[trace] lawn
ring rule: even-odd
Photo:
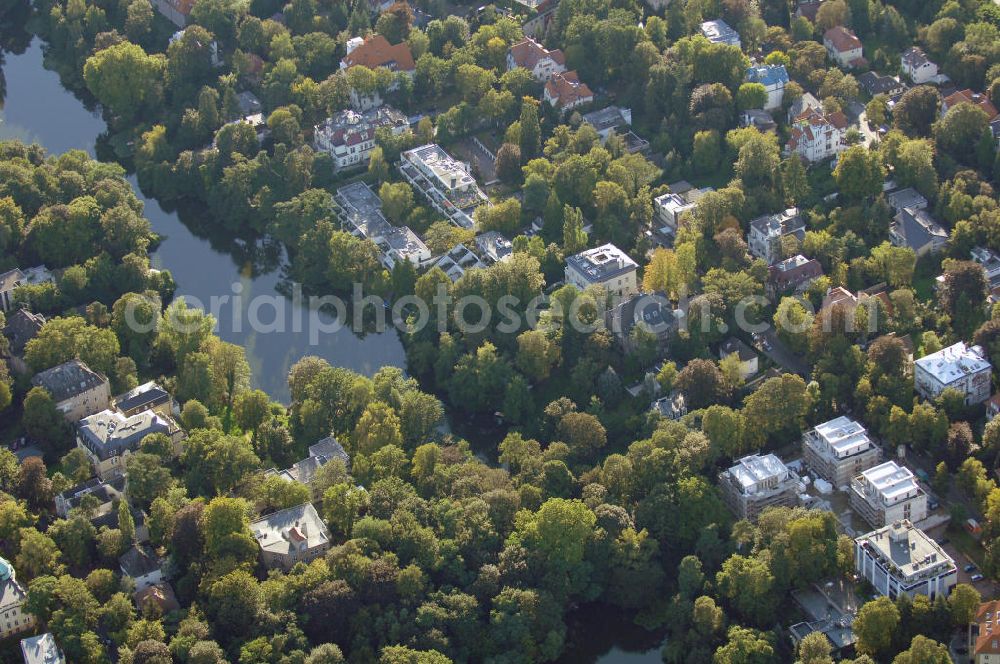
[[[984,555],[984,551],[979,541],[977,540],[960,525],[951,521],[946,532],[947,536],[958,550],[962,553],[967,556],[982,570]]]

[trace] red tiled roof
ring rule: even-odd
[[[996,107],[992,104],[987,95],[975,93],[970,89],[966,89],[953,93],[944,99],[944,106],[949,109],[963,102],[967,102],[979,106],[987,115],[989,120],[993,120],[998,114]]]
[[[979,625],[979,632],[971,654],[979,655],[984,654],[1000,654],[1000,630],[997,629],[998,611],[1000,611],[1000,600],[992,600],[981,604],[977,610],[974,621]]]
[[[386,67],[393,70],[402,71],[415,71],[415,63],[411,51],[406,43],[391,45],[383,35],[374,35],[365,40],[363,44],[357,47],[344,57],[343,63],[346,68],[361,65],[373,69],[379,67]]]
[[[829,41],[838,52],[843,52],[852,50],[862,48],[862,43],[852,32],[842,26],[836,26],[827,30],[824,34],[824,41]]]
[[[546,84],[545,88],[551,98],[555,98],[557,106],[564,107],[580,101],[592,98],[594,94],[585,83],[581,82],[575,70],[554,74]]]
[[[532,39],[530,38],[525,38],[520,42],[513,45],[510,50],[513,61],[517,66],[529,69],[533,69],[539,61],[547,57],[550,58],[559,65],[565,65],[565,58],[563,52],[559,49],[549,51]]]

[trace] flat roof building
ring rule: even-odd
[[[476,182],[467,163],[455,159],[437,144],[428,144],[402,153],[399,170],[407,181],[419,191],[437,211],[461,228],[470,229],[474,227],[473,212],[479,205],[489,204],[489,199]]]
[[[769,507],[784,506],[791,507],[796,505],[799,485],[799,478],[776,456],[770,453],[765,455],[749,455],[739,460],[730,468],[719,474],[719,483],[724,501],[738,518],[755,521],[762,511]]]
[[[905,520],[912,522],[922,521],[927,515],[927,497],[914,475],[909,469],[891,460],[867,470],[856,477],[851,483],[850,502],[852,508],[873,527],[878,528],[890,523]]]
[[[821,478],[829,482],[835,487],[845,487],[860,473],[878,464],[881,457],[881,450],[870,438],[867,431],[860,423],[845,416],[840,416],[834,419],[818,425],[803,434],[803,460],[806,466]]]
[[[741,48],[741,42],[739,34],[727,23],[721,19],[702,21],[700,28],[702,35],[712,43],[724,44]]]
[[[335,208],[343,228],[357,237],[370,240],[379,248],[382,265],[391,270],[397,262],[405,260],[417,267],[421,267],[432,258],[431,251],[421,239],[407,226],[396,227],[383,215],[381,198],[364,182],[355,182],[339,188],[334,197]]]
[[[565,271],[566,281],[582,290],[592,286],[602,286],[609,294],[621,297],[629,297],[638,293],[637,273],[638,264],[615,245],[609,243],[595,248],[585,250],[567,258]]]
[[[855,570],[872,585],[878,593],[894,600],[900,595],[905,594],[912,597],[923,594],[933,600],[939,595],[947,596],[957,582],[957,568],[953,560],[937,543],[909,521],[904,520],[895,522],[861,536],[855,540]]]
[[[955,389],[964,395],[966,405],[982,403],[990,397],[992,367],[981,347],[974,345],[969,347],[963,341],[918,359],[914,363],[915,390],[928,401],[937,398],[945,388]]]

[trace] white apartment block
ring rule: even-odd
[[[789,139],[784,150],[786,155],[796,154],[810,163],[816,163],[835,156],[846,148],[845,138],[849,124],[847,118],[842,112],[838,111],[824,115],[821,110],[810,108],[793,119]]]
[[[471,172],[470,166],[466,163],[455,159],[436,144],[429,144],[403,152],[398,167],[405,179],[422,194],[435,209],[458,227],[469,229],[474,228],[473,212],[480,205],[489,204],[489,199],[479,187]]]
[[[881,454],[880,448],[872,441],[866,430],[860,423],[845,416],[840,416],[834,419],[816,426],[803,434],[803,460],[806,466],[819,477],[829,482],[835,487],[846,487],[860,473],[878,464]]]
[[[899,521],[921,522],[927,515],[927,496],[910,470],[891,460],[860,473],[851,483],[850,502],[852,508],[873,527],[877,528]]]
[[[938,66],[928,58],[924,52],[918,46],[913,46],[903,53],[901,57],[901,71],[917,85],[933,82],[938,79]]]
[[[638,264],[624,252],[612,244],[606,244],[595,248],[589,249],[567,258],[565,271],[566,281],[582,291],[591,286],[602,286],[609,294],[624,298],[630,297],[638,293],[637,270]]]
[[[909,596],[926,595],[932,600],[939,595],[947,596],[957,582],[957,568],[951,557],[932,539],[910,522],[905,520],[890,524],[855,539],[855,565],[857,573],[868,581],[878,593],[894,600],[903,593]]]
[[[935,399],[947,388],[952,388],[965,395],[966,406],[981,403],[990,397],[992,368],[982,348],[978,346],[967,346],[963,341],[919,359],[915,360],[915,389],[920,395],[929,400]]]
[[[779,213],[764,215],[751,221],[748,236],[748,247],[752,256],[763,259],[768,265],[774,264],[782,259],[781,244],[781,239],[786,236],[793,235],[801,242],[805,236],[805,225],[797,208],[790,208]]]
[[[702,35],[712,43],[724,44],[741,48],[741,40],[739,34],[729,25],[722,19],[703,21],[700,27]]]
[[[719,484],[723,499],[727,505],[738,518],[754,521],[765,508],[779,506],[796,506],[800,480],[775,454],[759,455],[755,454],[740,459],[730,468],[719,474]]]
[[[399,261],[408,261],[418,268],[427,263],[432,257],[431,251],[421,239],[407,226],[396,227],[387,220],[382,211],[382,201],[366,183],[355,182],[339,188],[333,198],[334,204],[343,228],[357,237],[370,240],[379,248],[382,265],[391,270]]]
[[[406,116],[398,110],[388,107],[382,107],[362,113],[348,109],[339,112],[314,127],[314,146],[317,151],[329,154],[334,159],[334,172],[352,168],[367,166],[371,153],[375,147],[376,130],[381,127],[387,127],[394,136],[404,133],[409,126]]]
[[[763,109],[770,111],[778,109],[782,106],[784,89],[790,78],[784,65],[770,65],[765,64],[748,67],[746,78],[748,82],[763,84],[767,93],[767,100]]]

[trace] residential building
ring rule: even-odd
[[[906,208],[921,209],[926,209],[928,206],[928,201],[924,196],[911,187],[907,187],[886,193],[886,200],[890,206],[897,212],[901,211]]]
[[[399,261],[407,260],[417,267],[421,267],[432,258],[430,250],[416,234],[406,226],[400,227],[393,226],[384,215],[382,211],[382,201],[368,185],[363,182],[354,182],[338,189],[333,199],[334,205],[343,228],[357,237],[370,240],[379,248],[383,265],[390,269]]]
[[[544,100],[560,112],[568,111],[592,102],[594,98],[594,94],[588,86],[580,80],[576,71],[568,71],[553,74],[545,84],[543,95]]]
[[[803,462],[813,473],[836,487],[847,487],[858,474],[877,465],[881,457],[881,450],[871,439],[865,429],[860,423],[845,416],[841,416],[818,425],[803,434]]]
[[[998,115],[998,111],[991,101],[988,95],[974,92],[970,89],[965,89],[953,93],[947,96],[942,100],[940,112],[940,116],[944,117],[950,109],[961,103],[969,103],[979,107],[986,113],[988,122],[994,120]]]
[[[805,613],[805,620],[788,626],[789,635],[796,649],[805,637],[812,633],[819,633],[825,636],[831,647],[831,653],[837,661],[853,654],[853,647],[857,640],[853,632],[853,623],[857,609],[852,584],[849,591],[844,591],[844,581],[834,581],[826,584],[815,584],[810,588],[792,590],[792,596]]]
[[[752,256],[763,259],[769,266],[779,261],[782,255],[781,240],[787,236],[793,236],[801,242],[805,236],[805,225],[799,212],[798,208],[789,208],[782,212],[761,216],[751,221],[748,237],[748,247]]]
[[[908,520],[894,522],[855,539],[855,565],[857,573],[871,584],[879,594],[886,596],[893,600],[904,594],[912,598],[918,595],[926,595],[933,601],[938,595],[947,596],[957,582],[957,568],[951,557],[933,540]]]
[[[763,109],[768,111],[780,108],[782,104],[784,88],[790,80],[785,65],[774,65],[762,64],[752,66],[747,69],[746,78],[748,82],[762,84],[767,92],[767,100]]]
[[[136,591],[141,591],[163,581],[162,564],[150,545],[133,545],[126,553],[119,557],[119,565],[124,577],[130,578],[134,582]]]
[[[74,486],[55,496],[56,513],[60,518],[67,519],[72,510],[81,507],[85,497],[92,496],[97,505],[93,513],[95,517],[116,511],[116,503],[122,499],[126,488],[126,477],[120,476],[108,482],[96,477]]]
[[[353,38],[347,42],[347,52],[340,64],[340,69],[347,69],[358,65],[373,69],[384,67],[395,72],[401,72],[412,75],[415,70],[415,62],[407,42],[391,45],[384,36],[376,33],[365,39],[358,37]]]
[[[52,633],[48,632],[20,640],[20,645],[24,664],[65,664],[66,660]]]
[[[801,292],[816,279],[823,275],[822,265],[816,259],[808,259],[800,253],[769,266],[769,276],[766,286],[769,298],[775,299],[781,294],[791,292]]]
[[[889,238],[893,245],[900,247],[908,247],[914,251],[918,258],[928,254],[935,253],[943,249],[948,239],[948,232],[933,217],[928,210],[919,208],[903,208],[894,217],[889,228]]]
[[[976,611],[973,621],[967,626],[968,642],[968,653],[970,664],[997,664],[1000,660],[1000,600],[994,599],[980,604]]]
[[[665,348],[669,340],[678,329],[684,317],[683,310],[675,309],[664,293],[643,293],[624,299],[606,312],[606,323],[617,341],[626,353],[634,353],[637,349],[636,340],[633,334],[635,327],[640,326],[648,333],[654,336],[661,350]]]
[[[722,19],[703,21],[700,27],[702,35],[712,43],[723,44],[734,46],[738,48],[742,48],[740,37],[738,33]]]
[[[846,68],[860,67],[866,64],[863,55],[862,43],[854,33],[843,26],[835,26],[828,29],[824,34],[823,44],[830,58],[837,62],[839,66]]]
[[[23,608],[28,595],[23,586],[17,581],[15,570],[11,563],[0,556],[0,640],[6,639],[14,635],[31,629],[35,624],[35,617]]]
[[[177,27],[182,28],[186,27],[190,13],[195,3],[195,0],[153,0],[152,3],[155,9]]]
[[[536,81],[547,82],[553,74],[565,72],[566,70],[564,53],[560,49],[550,50],[546,49],[540,44],[530,37],[525,37],[519,42],[511,46],[507,56],[507,71],[520,67],[529,70]]]
[[[14,304],[14,292],[18,287],[56,281],[44,264],[31,268],[20,269],[16,268],[0,274],[0,309],[5,312],[10,311]]]
[[[242,91],[237,94],[237,101],[240,112],[243,117],[251,116],[263,113],[263,105],[257,96],[252,91]]]
[[[815,96],[808,92],[804,92],[801,97],[792,102],[787,113],[787,121],[789,125],[794,124],[796,119],[812,110],[822,111],[822,104]]]
[[[769,507],[785,506],[790,507],[796,505],[800,482],[798,476],[787,467],[776,455],[770,453],[765,455],[754,454],[740,459],[730,468],[719,474],[719,484],[723,500],[738,518],[755,521],[762,511]]]
[[[67,421],[74,422],[106,409],[110,403],[110,385],[108,379],[100,373],[93,371],[81,361],[74,359],[36,374],[32,379],[32,384],[49,392],[57,408],[63,415]]]
[[[444,271],[452,282],[456,281],[470,269],[479,269],[487,267],[487,266],[474,251],[465,245],[460,243],[439,258],[434,265]]]
[[[852,509],[873,527],[878,528],[904,519],[913,522],[919,522],[927,517],[927,495],[919,485],[913,473],[907,468],[890,460],[864,471],[852,480],[849,498]]]
[[[436,144],[428,144],[404,152],[399,163],[399,169],[405,179],[425,197],[435,209],[457,226],[467,229],[474,228],[473,213],[476,207],[489,203],[489,199],[480,188],[471,174],[471,168],[467,163],[457,160]]]
[[[367,166],[375,144],[376,130],[382,127],[388,128],[394,136],[408,131],[409,125],[407,118],[402,112],[390,107],[380,107],[360,113],[350,109],[342,110],[314,127],[313,144],[317,151],[329,154],[334,162],[334,172]]]
[[[905,91],[906,87],[898,77],[887,76],[881,75],[875,72],[869,71],[858,75],[857,80],[859,85],[869,96],[874,97],[880,94],[885,95],[890,97],[901,94]]]
[[[656,399],[652,405],[652,410],[656,412],[665,419],[676,421],[685,416],[688,412],[684,395],[678,390],[674,390],[669,395]]]
[[[174,417],[179,415],[180,409],[171,394],[154,381],[149,381],[115,397],[112,401],[112,408],[127,417],[135,415],[145,411],[150,410],[166,417]]]
[[[815,23],[816,17],[821,4],[822,0],[798,0],[795,12],[795,17],[806,17],[811,23]]]
[[[794,119],[790,132],[790,137],[785,147],[785,155],[796,154],[810,163],[816,163],[837,155],[846,148],[845,139],[849,123],[846,116],[840,110],[825,115],[821,109],[810,108]]]
[[[566,259],[565,277],[567,282],[582,290],[592,286],[602,286],[609,294],[624,298],[638,294],[637,272],[638,264],[625,253],[611,243],[585,250]]]
[[[338,441],[332,436],[328,436],[309,447],[309,456],[293,464],[290,468],[280,471],[272,469],[267,473],[278,475],[289,481],[295,481],[305,484],[310,484],[314,478],[318,470],[334,459],[339,459],[343,464],[346,470],[350,470],[351,462],[350,457]]]
[[[582,116],[582,121],[594,127],[603,142],[606,142],[612,132],[624,140],[626,149],[629,153],[646,152],[649,148],[649,142],[635,134],[631,129],[632,119],[632,113],[630,109],[614,106],[610,106],[605,108],[589,112]]]
[[[675,193],[670,192],[654,198],[654,204],[656,211],[657,218],[670,230],[672,234],[676,232],[680,216],[684,213],[692,210],[696,208],[697,202],[689,202],[679,195]]]
[[[987,400],[990,395],[992,367],[980,345],[967,346],[963,341],[916,360],[914,378],[916,391],[926,399],[932,400],[938,397],[945,388],[952,388],[965,395],[965,405],[977,404]]]
[[[30,369],[24,360],[24,353],[27,343],[39,333],[46,320],[43,315],[34,313],[22,308],[20,308],[7,316],[7,323],[3,330],[3,334],[7,337],[8,341],[9,360],[11,367],[16,373],[27,374]]]
[[[106,481],[111,481],[125,472],[125,458],[138,449],[143,438],[149,435],[158,433],[166,435],[173,446],[174,455],[179,454],[181,450],[180,445],[186,434],[172,418],[160,414],[152,410],[146,410],[130,416],[126,416],[116,411],[106,410],[82,419],[78,422],[76,435],[77,445],[87,453],[98,477]]]
[[[740,123],[741,127],[752,127],[763,133],[772,132],[776,132],[777,128],[777,124],[770,112],[759,109],[748,109],[740,113]]]
[[[180,610],[181,606],[171,585],[166,581],[159,581],[133,593],[133,599],[140,613],[144,615],[151,613],[159,616],[163,616],[173,611]]]
[[[260,546],[263,563],[269,569],[280,568],[287,571],[299,562],[309,562],[322,555],[330,548],[330,535],[326,526],[311,503],[304,504],[278,511],[254,522],[249,526]]]
[[[507,259],[513,254],[512,242],[502,234],[497,231],[487,231],[476,236],[474,242],[479,255],[489,264],[493,264]]]
[[[735,337],[729,337],[720,345],[719,352],[720,360],[736,354],[740,364],[740,376],[744,381],[758,372],[758,355],[751,347],[741,340]]]
[[[901,71],[905,75],[915,84],[919,85],[938,81],[938,66],[928,58],[924,52],[918,46],[912,46],[901,54]]]

